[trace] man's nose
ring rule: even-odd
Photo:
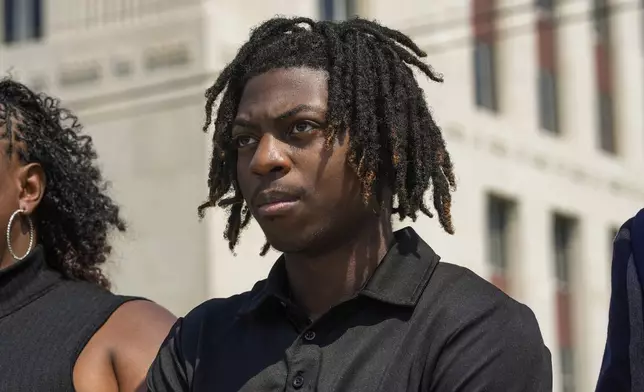
[[[288,156],[287,145],[270,134],[266,133],[260,139],[250,164],[250,168],[253,173],[260,176],[265,176],[271,173],[278,173],[287,174],[291,167],[291,162]]]

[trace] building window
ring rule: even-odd
[[[319,4],[320,4],[320,9],[321,19],[326,20],[335,20],[333,21],[345,20],[352,17],[357,15],[356,4],[355,5],[356,0],[321,0]]]
[[[497,96],[495,78],[495,70],[494,47],[488,43],[480,42],[475,42],[475,90],[476,106],[485,108],[495,112],[498,110],[497,101]]]
[[[553,224],[555,276],[556,280],[556,299],[559,351],[561,367],[562,392],[575,392],[575,356],[573,334],[572,315],[573,317],[571,270],[574,266],[575,240],[577,223],[575,219],[555,214]]]
[[[562,379],[563,387],[562,392],[575,392],[574,383],[574,354],[573,350],[569,347],[565,347],[561,346],[560,349],[560,355],[561,365]]]
[[[610,39],[610,6],[608,0],[593,0],[593,22],[598,41],[604,41],[608,42]]]
[[[3,38],[5,43],[12,43],[38,39],[42,37],[42,28],[43,14],[42,0],[4,0],[3,19]]]
[[[558,122],[558,105],[557,68],[556,23],[554,11],[554,0],[537,0],[537,5],[539,12],[537,24],[538,55],[539,67],[538,79],[539,109],[539,120],[541,128],[553,133],[559,133]]]
[[[607,152],[614,153],[616,152],[613,112],[613,103],[610,94],[600,92],[598,99],[599,101],[599,115],[600,137],[600,145],[601,149]]]
[[[498,112],[498,97],[496,59],[495,12],[495,0],[472,0],[472,18],[474,41],[474,55],[475,101],[477,106],[494,112]]]
[[[540,107],[539,114],[541,128],[555,134],[559,133],[558,122],[558,110],[557,87],[556,76],[554,72],[546,69],[540,69],[539,74],[539,103]]]
[[[615,126],[613,90],[612,57],[611,27],[610,22],[611,15],[607,0],[593,0],[593,24],[595,32],[595,43],[596,85],[598,96],[597,101],[597,105],[599,136],[599,146],[603,151],[614,154],[617,152],[616,133]]]
[[[511,249],[513,230],[513,218],[515,211],[515,203],[510,200],[496,196],[488,196],[487,205],[488,260],[491,271],[490,276],[490,281],[499,288],[509,293],[511,284],[510,280],[509,267],[511,260]]]

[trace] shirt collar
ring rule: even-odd
[[[420,237],[410,226],[394,232],[395,242],[363,289],[360,294],[389,304],[412,307],[417,304],[439,261],[439,256]]]
[[[37,245],[23,260],[18,261],[4,269],[0,269],[0,319],[12,313],[48,292],[62,278],[60,274],[47,266],[45,258],[44,250],[41,245]]]
[[[249,294],[248,300],[242,306],[239,312],[241,314],[246,314],[253,313],[265,303],[272,299],[276,299],[285,304],[289,298],[289,287],[287,283],[287,275],[284,257],[282,254],[278,259],[270,271],[267,279],[257,282]]]
[[[414,307],[425,289],[440,258],[420,237],[410,226],[394,232],[394,243],[362,290],[358,294],[386,303],[401,306]],[[272,298],[284,303],[289,300],[287,277],[284,258],[282,255],[272,268],[266,280],[257,283],[250,293],[248,300],[240,310],[241,314],[252,313]]]

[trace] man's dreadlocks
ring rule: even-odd
[[[95,164],[96,153],[90,136],[81,133],[82,126],[71,112],[60,107],[58,101],[44,94],[37,95],[25,86],[9,79],[0,80],[0,127],[6,128],[0,138],[8,140],[6,151],[9,158],[15,153],[22,163],[39,163],[43,168],[46,179],[45,191],[41,201],[34,213],[34,220],[40,243],[45,251],[47,263],[67,277],[92,282],[109,289],[109,282],[100,269],[112,249],[107,238],[112,228],[125,231],[125,225],[119,214],[119,208],[105,192],[106,185],[102,179],[101,173]]]
[[[213,150],[208,182],[209,194],[207,201],[198,208],[199,214],[202,218],[206,208],[217,206],[230,209],[225,236],[232,251],[238,242],[240,232],[250,221],[251,215],[237,184],[236,167],[237,152],[232,143],[232,126],[245,84],[252,77],[275,68],[306,67],[326,70],[328,74],[327,146],[341,133],[348,129],[350,144],[349,163],[360,179],[365,200],[375,196],[379,202],[382,185],[390,187],[397,202],[393,211],[401,218],[417,219],[417,211],[432,217],[423,197],[431,186],[434,205],[440,222],[446,232],[453,234],[451,215],[451,192],[456,188],[453,166],[440,130],[429,112],[423,92],[412,72],[412,65],[435,82],[442,82],[442,78],[420,59],[427,56],[408,36],[374,22],[358,18],[338,23],[299,18],[275,18],[265,22],[252,31],[249,41],[243,45],[232,62],[225,67],[213,85],[206,92],[206,119],[203,129],[206,133],[211,125],[216,99],[221,98],[214,123]],[[268,244],[262,249],[262,255],[268,251]]]

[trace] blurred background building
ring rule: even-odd
[[[210,138],[201,132],[205,89],[248,36],[249,28],[276,14],[339,20],[357,14],[409,33],[428,54],[428,62],[446,78],[442,86],[423,81],[429,102],[450,146],[460,183],[453,208],[456,236],[443,234],[437,222],[423,218],[412,224],[446,261],[467,266],[533,309],[553,358],[556,392],[593,391],[604,347],[607,319],[611,242],[619,225],[643,206],[644,198],[644,61],[643,22],[639,0],[297,0],[0,0],[0,70],[36,89],[58,96],[78,114],[95,141],[106,176],[130,226],[129,234],[115,238],[116,252],[108,269],[118,291],[150,297],[180,315],[208,297],[225,296],[249,289],[254,281],[264,278],[276,256],[258,257],[264,238],[256,225],[246,232],[235,258],[221,237],[225,224],[223,213],[214,213],[199,223],[195,208],[205,197]]]

